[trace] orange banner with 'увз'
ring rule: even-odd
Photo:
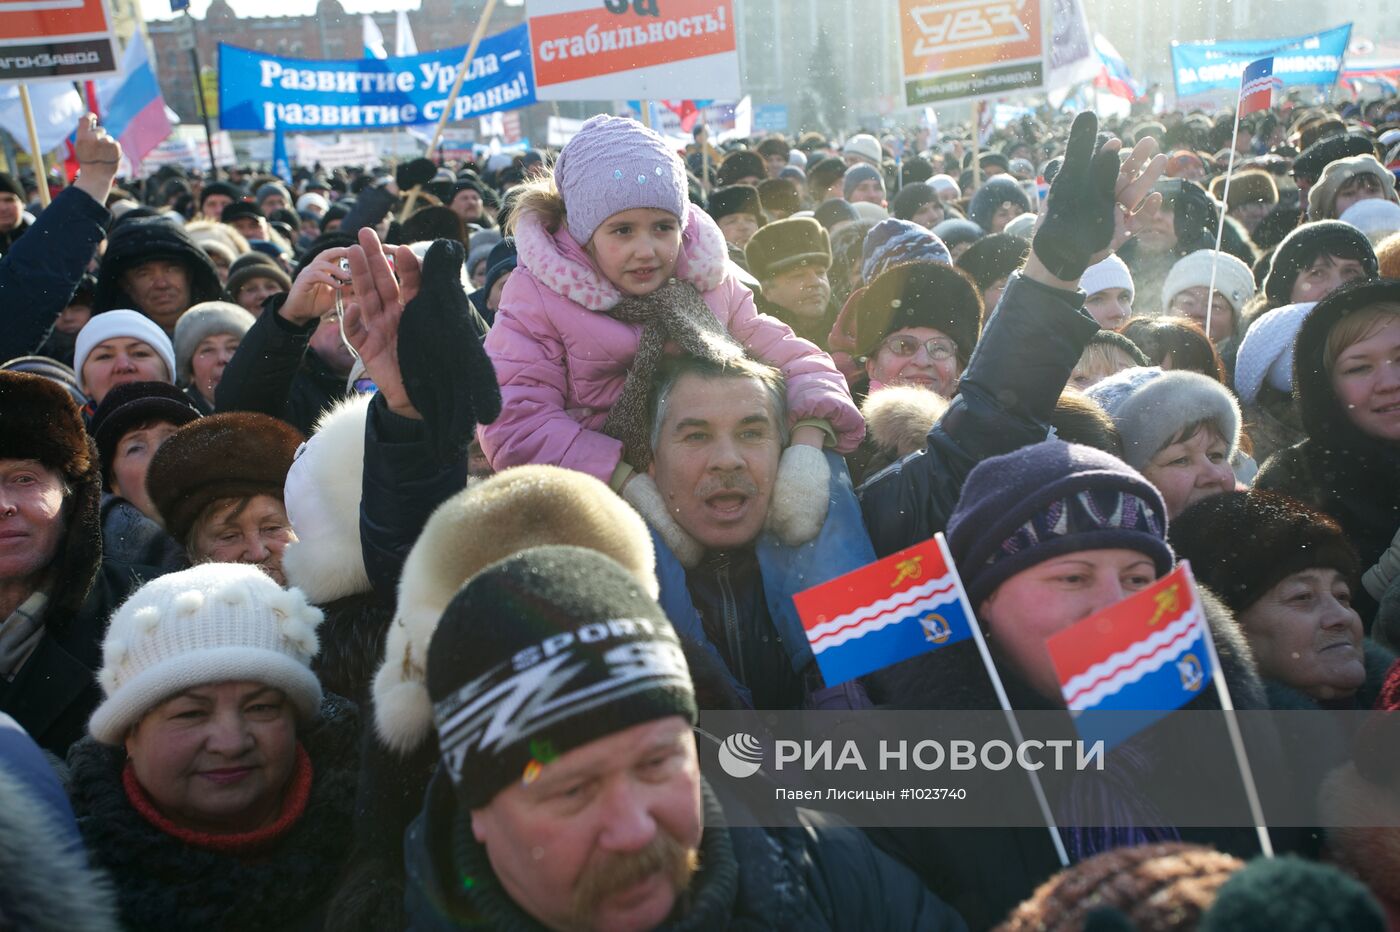
[[[643,9],[662,7],[664,15],[640,13],[630,6],[622,13],[612,13],[601,3],[574,11],[529,17],[536,83],[538,88],[733,51],[737,50],[731,0],[668,0],[663,4],[642,4]]]
[[[904,78],[937,77],[953,71],[993,67],[1036,58],[1042,55],[1041,0],[900,0],[900,27]]]

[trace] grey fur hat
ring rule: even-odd
[[[227,333],[241,337],[256,323],[256,318],[249,312],[238,305],[224,301],[208,301],[193,306],[177,321],[174,333],[174,346],[176,361],[175,379],[182,384],[187,383],[192,377],[192,357],[200,342],[210,336]]]
[[[1238,403],[1225,387],[1207,376],[1184,370],[1166,370],[1156,367],[1136,367],[1123,370],[1091,387],[1086,394],[1106,411],[1118,427],[1123,443],[1123,460],[1139,471],[1149,464],[1153,456],[1189,425],[1208,420],[1216,425],[1229,445],[1229,457],[1234,458],[1239,445],[1241,417]]]

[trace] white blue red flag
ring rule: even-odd
[[[1273,76],[1274,57],[1270,56],[1249,63],[1242,73],[1239,112],[1240,117],[1257,111],[1271,109],[1273,102],[1273,93],[1275,86],[1281,82]]]
[[[1209,629],[1188,568],[1185,562],[1155,584],[1051,636],[1046,644],[1059,678],[1066,705],[1071,712],[1135,712],[1130,716],[1079,716],[1079,730],[1086,740],[1102,738],[1111,746],[1189,702],[1212,681],[1212,666],[1206,640]]]
[[[138,30],[124,50],[120,75],[99,82],[96,94],[104,109],[101,118],[105,129],[121,143],[124,157],[134,166],[140,166],[141,160],[174,132],[144,40]]]
[[[1145,90],[1140,83],[1133,78],[1126,62],[1107,38],[1097,32],[1094,36],[1094,49],[1099,62],[1099,70],[1092,81],[1095,87],[1128,101],[1137,101],[1143,98]]]
[[[917,655],[969,638],[971,631],[962,584],[938,537],[898,552],[876,562],[794,595],[794,601],[819,667],[828,686],[834,686]]]

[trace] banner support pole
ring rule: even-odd
[[[47,170],[40,144],[27,83],[21,82],[18,87],[29,138],[32,158],[35,164],[35,178],[41,204],[46,209],[50,203],[50,193],[48,183]]]
[[[431,159],[438,147],[468,71],[494,11],[497,0],[487,0],[486,5],[474,31],[448,99],[445,103],[441,116],[427,151],[427,157]],[[404,206],[399,215],[400,222],[406,219],[415,205],[421,190],[421,185],[415,185],[409,192]]]
[[[198,51],[194,19],[186,8],[184,15],[185,23],[189,33],[190,47],[189,51],[199,110],[205,132],[210,164],[211,179],[215,181],[220,180],[207,101],[204,92],[200,61]],[[144,41],[139,33],[133,36],[132,41]]]

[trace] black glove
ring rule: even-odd
[[[1078,281],[1094,255],[1108,248],[1114,235],[1116,219],[1115,186],[1120,166],[1118,153],[1096,149],[1098,122],[1094,112],[1086,111],[1078,114],[1073,123],[1064,160],[1050,187],[1044,219],[1034,237],[1033,252],[1051,274],[1062,281]]]
[[[423,417],[437,459],[444,464],[465,459],[476,425],[492,423],[500,413],[501,395],[494,368],[482,345],[487,327],[469,301],[460,279],[465,257],[464,245],[455,240],[439,239],[430,247],[422,263],[420,290],[404,309],[399,325],[398,360],[408,398]]]
[[[413,187],[425,185],[433,180],[438,170],[437,165],[428,158],[418,158],[404,163],[398,166],[396,172],[396,181],[400,190],[406,192]]]

